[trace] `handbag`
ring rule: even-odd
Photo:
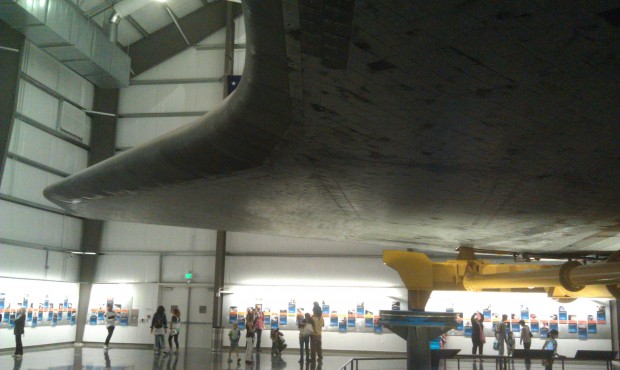
[[[499,350],[499,343],[496,339],[493,344],[493,350]]]
[[[313,324],[307,323],[305,325],[304,323],[303,335],[305,336],[309,336],[313,334],[314,332],[312,325]]]

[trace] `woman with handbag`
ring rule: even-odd
[[[305,348],[306,362],[310,362],[310,353],[309,347],[311,335],[314,333],[314,321],[309,313],[305,313],[304,319],[300,321],[299,327],[300,333],[299,332],[300,353],[300,357],[299,364],[303,363],[304,348]]]
[[[181,323],[180,315],[180,311],[177,307],[172,310],[172,315],[168,340],[169,348],[170,348],[169,353],[173,353],[172,340],[174,340],[176,346],[176,350],[174,353],[178,353],[179,347],[178,338],[180,330],[180,321]]]

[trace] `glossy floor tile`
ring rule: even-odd
[[[96,347],[70,347],[30,350],[26,347],[23,359],[17,360],[7,353],[0,354],[0,369],[39,370],[74,370],[78,369],[95,370],[109,369],[114,370],[199,370],[203,369],[210,370],[277,370],[281,369],[308,370],[338,370],[353,357],[378,357],[371,354],[349,353],[325,354],[322,364],[298,363],[299,353],[295,350],[287,350],[279,357],[272,357],[268,350],[255,354],[253,363],[246,365],[244,355],[240,353],[241,363],[237,364],[236,357],[233,353],[233,363],[227,363],[228,352],[213,352],[201,349],[183,349],[175,354],[156,354],[151,350],[114,347],[107,351],[98,346]],[[360,360],[356,368],[349,365],[346,369],[373,370],[406,370],[406,360]],[[495,363],[491,361],[482,362],[466,360],[450,360],[440,366],[438,370],[491,370],[496,369]],[[584,369],[593,370],[606,368],[604,363],[573,362],[565,364],[565,369]],[[543,369],[540,363],[533,361],[528,367],[520,360],[511,364],[507,369],[514,370],[530,370]],[[559,362],[553,369],[561,369]],[[613,369],[619,369],[616,363]]]

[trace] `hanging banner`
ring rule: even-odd
[[[330,315],[330,326],[333,327],[337,327],[338,325],[338,315],[337,311],[332,311]]]
[[[577,322],[576,315],[569,315],[568,324],[568,332],[571,333],[577,333]]]
[[[358,303],[356,309],[356,314],[357,318],[364,318],[364,303],[362,302],[360,303]]]
[[[578,338],[581,340],[587,340],[588,336],[588,332],[587,325],[586,321],[579,321],[578,324]]]
[[[294,317],[296,313],[296,307],[295,300],[291,300],[288,304],[288,313],[289,315]]]
[[[587,325],[588,327],[588,333],[593,334],[597,334],[597,321],[595,320],[593,315],[588,315]]]
[[[355,327],[356,313],[356,311],[354,310],[350,310],[348,311],[347,322],[347,326],[350,327]]]
[[[524,306],[521,306],[521,319],[525,320],[529,320],[530,316],[529,312],[529,308]]]
[[[484,309],[483,310],[483,316],[485,320],[486,321],[490,321],[492,317],[491,315],[491,311],[490,306]]]
[[[372,312],[366,310],[364,318],[365,322],[365,327],[368,328],[372,328],[374,324],[374,316]]]
[[[567,321],[568,319],[567,312],[564,306],[560,306],[558,311],[558,315],[559,321]]]
[[[237,310],[237,306],[230,306],[229,311],[229,323],[231,324],[236,323],[238,318],[237,317],[238,313]]]
[[[604,306],[598,306],[597,311],[597,323],[600,324],[606,324],[606,307]]]

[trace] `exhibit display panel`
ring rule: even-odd
[[[313,302],[318,302],[321,308],[324,322],[322,337],[323,341],[323,348],[333,350],[348,350],[402,352],[405,348],[404,342],[397,336],[389,331],[385,332],[383,327],[377,323],[379,310],[396,306],[406,308],[406,290],[402,288],[364,287],[341,287],[257,286],[229,286],[224,297],[223,321],[226,333],[235,322],[241,328],[245,328],[247,307],[258,307],[263,311],[265,318],[265,327],[263,331],[263,345],[270,344],[269,331],[276,328],[283,332],[289,348],[299,348],[298,337],[298,324],[306,312],[312,314]],[[224,336],[224,346],[230,345],[228,337]],[[239,345],[243,345],[245,339],[243,334]]]
[[[21,308],[25,308],[26,321],[25,326],[24,346],[29,346],[73,342],[75,338],[77,318],[77,308],[79,284],[75,283],[56,282],[37,280],[26,280],[6,278],[0,278],[0,349],[15,347],[13,330],[14,320],[18,317],[18,313]]]
[[[89,305],[89,315],[86,319],[84,342],[103,342],[107,334],[103,316],[108,304],[112,304],[115,311],[119,313],[114,334],[111,343],[152,344],[153,340],[150,330],[151,318],[157,308],[158,294],[159,289],[157,284],[93,284]]]
[[[523,319],[532,331],[532,349],[541,349],[549,331],[556,329],[559,333],[558,341],[559,345],[558,353],[572,358],[578,349],[610,350],[612,345],[611,338],[611,312],[609,299],[590,299],[582,298],[567,302],[559,302],[542,293],[465,292],[434,291],[426,306],[426,311],[449,312],[458,313],[460,318],[458,328],[447,333],[446,348],[460,348],[468,353],[471,349],[471,316],[478,311],[484,315],[483,327],[486,340],[484,354],[498,354],[492,348],[494,340],[494,329],[500,323],[502,315],[507,314],[507,326],[513,334],[517,344],[516,348],[524,348],[519,343],[521,327],[518,322]]]
[[[260,307],[265,317],[265,332],[275,327],[284,332],[289,348],[298,348],[298,333],[297,324],[304,312],[312,312],[313,301],[317,301],[322,309],[325,323],[323,327],[323,348],[334,350],[345,350],[405,352],[406,342],[396,336],[387,329],[378,324],[379,310],[407,310],[406,290],[401,288],[312,287],[270,286],[231,286],[226,288],[223,315],[226,331],[236,322],[242,330],[245,326],[247,307]],[[492,349],[494,338],[494,329],[503,314],[508,315],[508,324],[516,339],[518,349],[523,347],[519,344],[520,328],[519,322],[522,318],[533,332],[532,349],[541,349],[549,329],[559,330],[559,353],[572,357],[578,349],[606,350],[611,348],[610,304],[608,299],[578,299],[568,303],[560,303],[540,293],[461,292],[437,291],[432,294],[425,310],[431,312],[453,312],[459,314],[459,323],[456,329],[449,331],[441,345],[448,349],[460,349],[465,353],[471,353],[471,325],[470,318],[474,312],[479,311],[485,316],[484,332],[487,339],[484,354],[498,354]],[[227,337],[223,345],[229,345]]]

